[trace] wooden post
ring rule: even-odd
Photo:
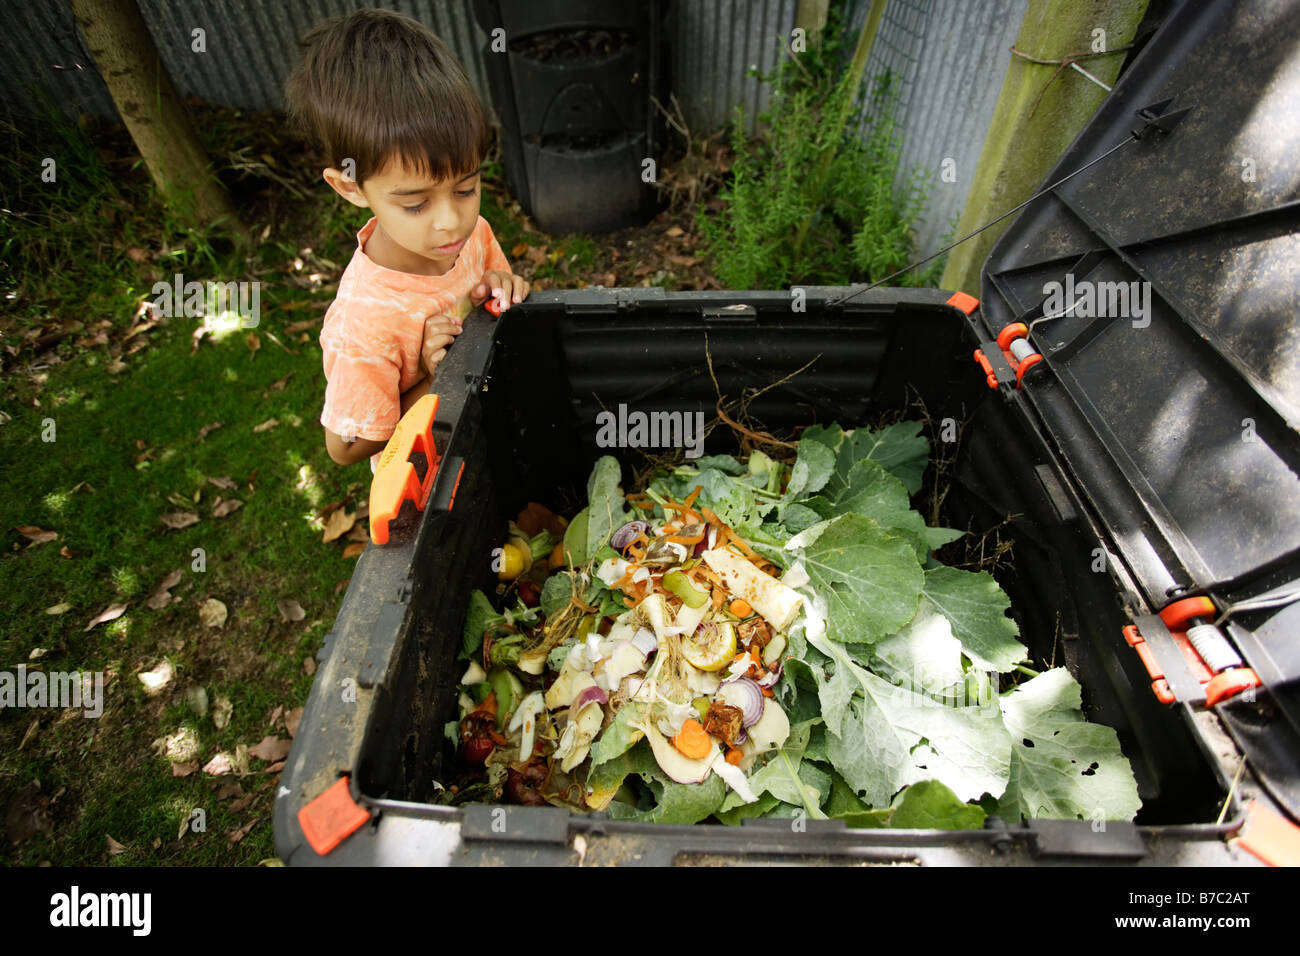
[[[72,10],[86,38],[89,49],[128,130],[161,194],[191,226],[202,227],[221,221],[235,233],[244,231],[225,190],[209,169],[209,159],[195,135],[134,0],[71,0]]]
[[[1047,85],[1066,55],[1119,49],[1132,42],[1149,0],[1097,0],[1087,4],[1071,0],[1030,0],[1015,45],[1024,54],[1053,63],[1037,63],[1013,54],[955,234],[960,237],[1027,199],[1040,186],[1051,168],[1103,101],[1107,92],[1074,69],[1066,67]],[[942,288],[980,295],[979,274],[996,239],[1013,220],[1009,219],[952,250],[940,283]],[[1078,65],[1108,85],[1113,85],[1126,52],[1083,58]]]

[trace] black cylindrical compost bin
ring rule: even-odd
[[[500,121],[504,165],[511,191],[541,228],[553,233],[573,232],[600,233],[645,221],[652,214],[662,126],[651,101],[667,88],[661,51],[665,3],[655,0],[619,4],[538,0],[477,0],[476,17],[488,36],[483,53],[493,101]]]

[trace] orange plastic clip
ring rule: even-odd
[[[343,776],[321,794],[300,809],[297,816],[304,835],[314,851],[323,857],[370,819],[370,814],[352,799],[349,789],[349,777]]]
[[[974,359],[986,373],[986,381],[990,389],[997,389],[997,377],[990,362],[981,349],[976,349],[973,355]]]
[[[967,315],[971,315],[979,306],[979,300],[975,297],[960,291],[956,291],[944,304],[957,308]]]
[[[1263,683],[1252,668],[1241,667],[1226,670],[1213,677],[1205,686],[1206,698],[1206,706],[1211,707],[1250,688],[1260,687]]]
[[[418,510],[423,510],[439,464],[432,433],[432,424],[436,416],[439,402],[438,395],[428,394],[420,398],[401,419],[385,447],[371,485],[369,515],[371,538],[376,544],[383,545],[389,541],[389,525],[398,515],[404,501],[411,500]],[[417,452],[425,455],[426,467],[422,481],[410,457]]]
[[[1300,866],[1300,828],[1266,805],[1252,799],[1245,810],[1245,824],[1238,842],[1245,849],[1271,866]]]

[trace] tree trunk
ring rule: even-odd
[[[244,231],[225,190],[209,169],[209,158],[198,141],[134,0],[70,0],[71,8],[87,40],[88,47],[121,116],[160,193],[189,225],[200,228],[220,221],[234,233]]]
[[[1107,94],[1104,90],[1073,69],[1066,69],[1043,90],[1058,66],[1035,63],[1012,55],[955,235],[962,236],[1030,197],[1087,121],[1091,118]],[[1088,4],[1072,0],[1029,0],[1015,48],[1039,59],[1058,60],[1069,54],[1090,51],[1097,40],[1096,29],[1105,30],[1105,48],[1113,50],[1132,42],[1149,0],[1097,0]],[[980,295],[980,272],[993,244],[1013,220],[1009,219],[958,246],[949,256],[940,284],[942,288]],[[1113,85],[1126,53],[1085,58],[1079,65],[1108,85]]]

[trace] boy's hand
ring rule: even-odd
[[[432,375],[433,369],[446,355],[447,348],[461,331],[461,325],[444,314],[426,318],[421,347],[420,363],[422,371],[427,375]]]
[[[475,305],[480,305],[490,297],[496,298],[501,304],[501,310],[504,311],[512,305],[523,301],[529,293],[530,284],[522,277],[497,270],[489,270],[484,273],[484,277],[472,292],[471,297]]]

